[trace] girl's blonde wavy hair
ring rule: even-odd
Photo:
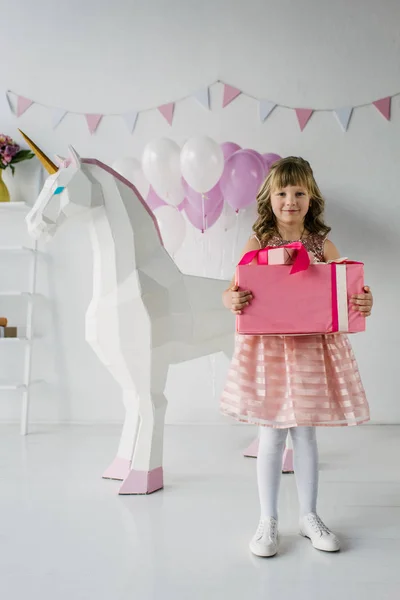
[[[309,208],[304,221],[305,230],[309,233],[327,235],[332,229],[326,225],[323,218],[325,203],[320,190],[315,180],[310,164],[305,160],[299,157],[287,157],[276,162],[272,165],[270,171],[257,196],[258,217],[253,226],[253,230],[262,245],[266,245],[269,239],[274,235],[279,234],[276,218],[273,212],[271,202],[271,194],[274,190],[284,188],[288,186],[303,186],[308,192],[311,199]]]

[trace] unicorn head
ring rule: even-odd
[[[56,157],[58,165],[54,164],[22,131],[23,136],[43,165],[50,174],[46,180],[42,189],[33,207],[25,218],[30,235],[36,239],[46,240],[53,237],[59,226],[69,217],[80,214],[99,204],[98,195],[93,193],[93,183],[82,167],[82,162],[79,156],[72,146],[69,146],[69,159]]]

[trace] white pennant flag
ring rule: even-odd
[[[60,108],[54,108],[52,111],[52,126],[54,130],[60,123],[67,113],[68,112],[64,109]]]
[[[125,113],[123,116],[125,122],[128,128],[130,133],[134,133],[133,132],[135,128],[138,117],[138,112],[136,111],[130,111],[132,112]]]
[[[266,100],[260,100],[259,105],[259,111],[260,119],[263,123],[266,120],[269,115],[274,109],[276,107],[276,103]]]
[[[211,108],[210,107],[209,89],[210,88],[206,87],[194,93],[193,96],[201,105],[207,109]]]
[[[7,101],[11,112],[14,114],[16,113],[14,104],[11,97],[11,92],[9,91],[7,91],[6,94]]]
[[[336,109],[334,112],[337,119],[341,127],[344,132],[347,131],[350,119],[352,114],[353,108],[351,107],[342,107],[344,108]]]

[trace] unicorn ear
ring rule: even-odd
[[[59,168],[67,168],[71,162],[71,159],[67,159],[61,156],[57,155],[54,156],[55,163],[58,167]]]
[[[81,166],[81,161],[80,157],[73,147],[71,146],[69,146],[69,153],[71,162],[75,167],[79,169]]]

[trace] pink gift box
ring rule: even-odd
[[[293,264],[294,259],[296,252],[293,248],[282,247],[274,248],[272,247],[266,255],[267,259],[267,265],[280,265],[285,264],[289,265]],[[313,253],[309,252],[308,254],[312,263],[316,261]]]
[[[363,293],[364,281],[364,264],[344,260],[330,263],[320,263],[310,264],[310,258],[302,243],[294,243],[287,246],[296,252],[293,267],[286,264],[274,265],[268,263],[268,257],[272,249],[268,248],[247,253],[242,259],[237,267],[236,278],[237,283],[242,290],[250,290],[253,294],[253,301],[243,310],[243,314],[237,316],[237,332],[241,334],[260,335],[301,335],[361,332],[365,330],[365,318],[360,312],[352,310],[350,298],[353,294]],[[258,264],[251,264],[256,257]]]

